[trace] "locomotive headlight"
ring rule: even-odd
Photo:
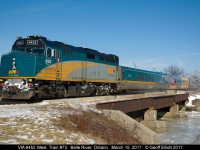
[[[32,81],[34,80],[30,78],[28,80],[27,78],[28,86],[30,87],[34,86],[33,85]]]
[[[0,79],[0,82],[3,82],[3,79]]]

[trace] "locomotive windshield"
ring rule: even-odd
[[[19,51],[24,52],[37,54],[42,55],[44,54],[45,45],[43,44],[41,40],[37,40],[25,39],[18,39],[20,40],[16,40],[16,42],[14,44],[12,48],[12,50],[17,51]]]

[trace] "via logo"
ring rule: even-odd
[[[12,69],[16,69],[16,60],[17,59],[13,58],[12,63]]]

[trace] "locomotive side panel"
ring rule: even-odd
[[[64,51],[65,52],[62,56],[62,61],[63,59],[62,66],[62,80],[67,81],[71,81],[90,82],[109,83],[109,82],[114,83],[116,83],[117,77],[117,72],[116,67],[117,69],[118,62],[110,62],[105,60],[101,60],[99,55],[100,54],[93,50],[84,50],[83,48],[79,48],[78,50],[82,50],[81,52],[77,52],[73,48],[69,51],[68,49],[68,52]]]
[[[95,82],[116,83],[117,75],[117,67],[115,66],[102,64],[93,62],[79,61],[65,61],[67,62],[62,62],[62,66],[61,63],[51,65],[45,68],[36,75],[36,79],[41,80],[56,80],[57,78],[56,71],[57,73],[57,67],[62,68],[62,70],[60,73],[61,79],[59,80],[64,81],[70,81],[89,82]],[[87,65],[82,65],[83,63]]]
[[[72,62],[74,65],[73,69],[69,71],[64,74],[62,74],[63,76],[63,80],[68,80],[92,82],[99,82],[112,83],[116,83],[117,72],[116,71],[116,66],[102,64],[93,62],[84,61],[82,62]],[[82,67],[82,63],[86,64],[88,64],[83,66],[85,67]],[[68,67],[62,67],[65,68],[70,68]],[[86,75],[86,76],[84,75],[85,73]]]

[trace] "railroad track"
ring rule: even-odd
[[[0,105],[4,105],[21,104],[27,104],[36,103],[44,101],[46,101],[50,103],[58,102],[61,101],[65,103],[66,102],[74,103],[91,102],[97,103],[100,102],[119,101],[126,100],[127,98],[127,100],[131,98],[135,98],[148,97],[157,96],[166,95],[166,93],[164,92],[155,92],[153,93],[141,93],[143,94],[135,93],[131,93],[116,95],[99,96],[85,97],[68,98],[58,99],[52,99],[39,101],[29,100],[1,100],[1,97],[0,100]]]
[[[0,105],[6,105],[19,104],[25,104],[36,103],[36,101],[28,100],[1,100],[1,97],[0,99]]]

